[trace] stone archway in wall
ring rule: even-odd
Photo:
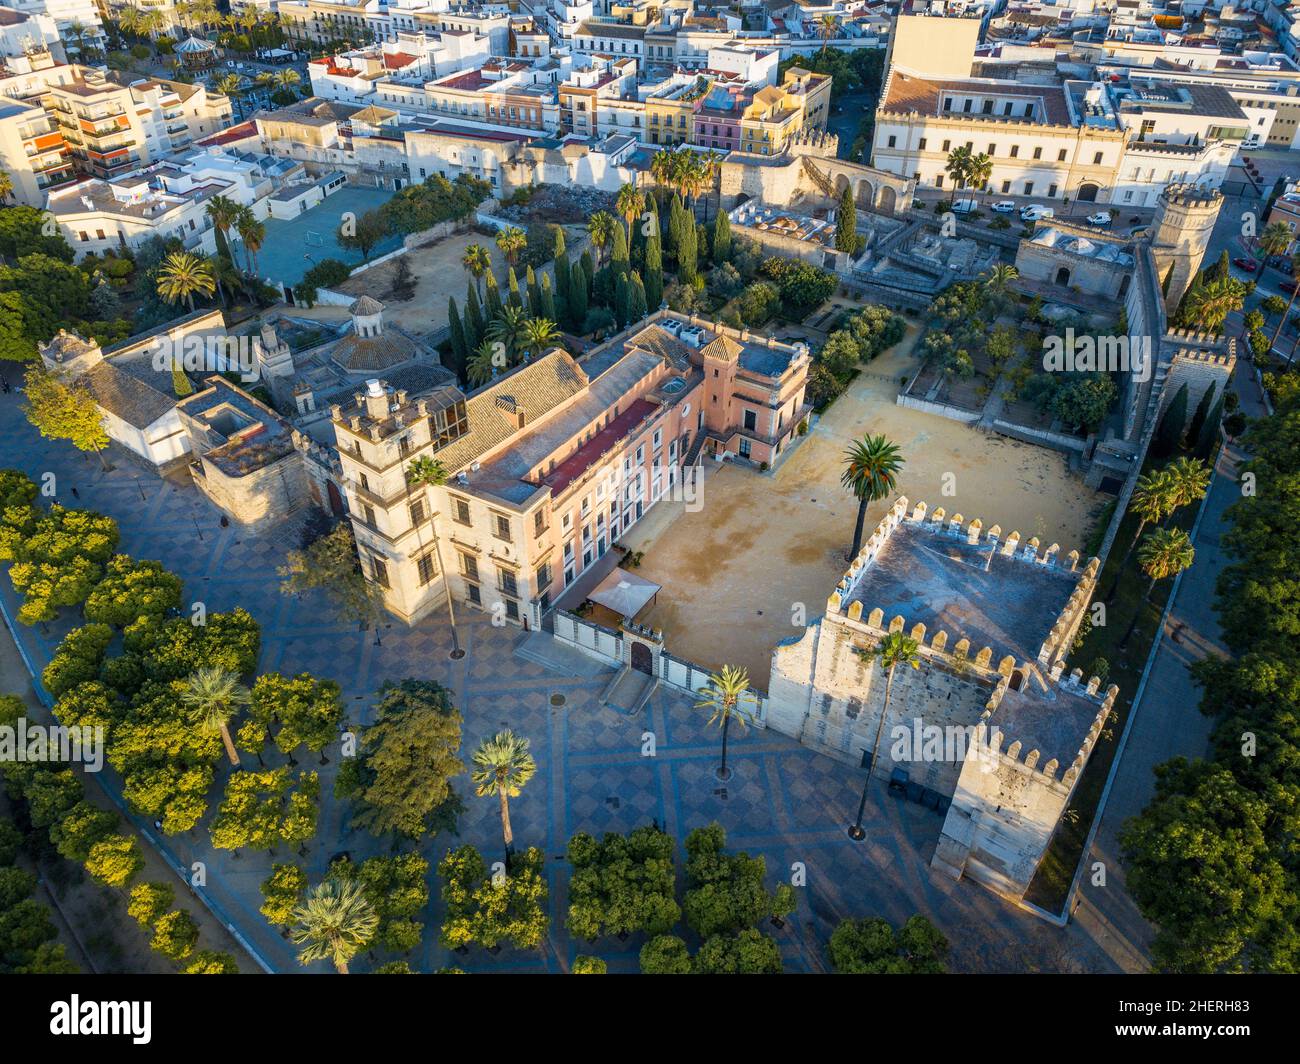
[[[875,198],[875,189],[871,182],[867,180],[862,180],[857,183],[855,194],[855,201],[858,206],[869,209],[873,207]]]
[[[888,186],[885,186],[880,189],[878,197],[878,210],[882,213],[891,214],[895,213],[897,206],[897,194],[893,188]]]
[[[1086,182],[1079,187],[1077,198],[1077,202],[1096,202],[1098,196],[1101,190],[1099,185],[1091,182]]]
[[[630,647],[630,665],[633,670],[649,675],[654,675],[654,653],[649,645],[635,640]]]
[[[840,174],[835,178],[834,187],[834,198],[838,201],[842,198],[844,190],[849,187],[850,183],[848,178],[844,174]]]
[[[1070,283],[1070,272],[1068,268],[1064,267],[1060,267],[1056,272],[1054,279],[1054,283],[1061,287],[1068,287]]]

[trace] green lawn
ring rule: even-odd
[[[1150,581],[1139,568],[1135,550],[1123,571],[1113,599],[1107,605],[1107,624],[1093,628],[1078,651],[1069,656],[1070,665],[1082,668],[1085,679],[1094,673],[1096,660],[1105,658],[1110,667],[1102,687],[1114,682],[1119,688],[1111,721],[1095,747],[1061,823],[1025,895],[1026,900],[1055,913],[1063,907],[1122,734],[1174,580],[1158,582],[1148,603],[1141,602]],[[1124,519],[1100,579],[1094,602],[1106,596],[1137,529],[1138,519],[1130,512]],[[1165,524],[1191,532],[1200,503],[1181,508]],[[1138,622],[1125,647],[1119,646],[1137,610],[1141,610]],[[1165,463],[1148,461],[1145,472]]]

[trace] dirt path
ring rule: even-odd
[[[773,475],[737,465],[708,463],[701,510],[687,514],[682,503],[660,503],[622,543],[646,554],[638,573],[664,586],[652,611],[638,620],[664,629],[670,652],[711,668],[727,663],[746,666],[756,687],[767,689],[772,649],[778,641],[798,636],[803,624],[824,612],[825,602],[846,567],[856,514],[856,502],[839,484],[843,450],[862,435],[882,433],[899,445],[905,460],[898,487],[910,500],[1002,526],[1004,536],[1015,530],[1048,544],[1059,543],[1063,553],[1082,546],[1104,500],[1069,472],[1065,456],[894,404],[901,378],[916,370],[912,349],[920,331],[912,326],[901,343],[870,364]],[[870,507],[865,528],[871,529],[893,499]]]

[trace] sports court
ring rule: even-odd
[[[382,205],[394,194],[388,190],[345,185],[322,202],[291,220],[265,219],[266,239],[257,256],[260,274],[290,286],[297,284],[308,270],[325,259],[336,259],[350,265],[360,264],[362,256],[357,252],[340,248],[336,238],[342,215],[348,211],[357,216]],[[392,235],[384,238],[371,252],[372,259],[401,247],[401,236]]]

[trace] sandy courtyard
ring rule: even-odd
[[[637,573],[664,586],[653,608],[637,620],[664,629],[669,652],[705,666],[743,665],[757,688],[767,689],[773,645],[798,634],[800,604],[808,622],[817,618],[848,562],[857,503],[839,484],[842,452],[855,438],[881,432],[900,446],[905,462],[898,485],[912,503],[921,501],[984,523],[1060,545],[1062,554],[1082,546],[1107,497],[1094,493],[1069,471],[1065,456],[895,405],[900,377],[916,369],[911,349],[920,330],[912,328],[903,342],[870,365],[773,476],[735,465],[707,463],[702,509],[688,514],[679,502],[660,502],[622,543],[646,555]],[[891,500],[870,507],[865,528],[869,532]],[[952,494],[944,495],[945,478],[951,482]]]

